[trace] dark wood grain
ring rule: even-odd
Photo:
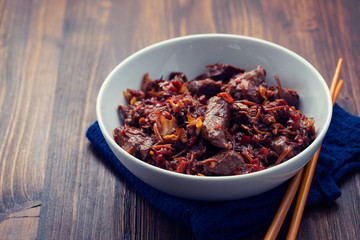
[[[333,75],[338,58],[343,57],[344,63],[341,75],[345,82],[337,103],[352,114],[360,115],[360,69],[358,65],[360,58],[360,2],[356,0],[309,0],[271,1],[205,0],[201,1],[181,0],[87,0],[0,0],[0,239],[195,239],[190,229],[175,222],[145,201],[121,176],[117,176],[93,149],[85,137],[86,128],[96,120],[95,111],[96,97],[103,81],[112,68],[132,53],[151,44],[173,37],[201,33],[230,33],[257,37],[283,45],[302,56],[316,67],[329,84]],[[343,179],[340,185],[343,194],[336,202],[314,206],[305,210],[297,239],[360,239],[360,174],[356,173]],[[266,228],[251,235],[247,239],[260,239],[266,234]],[[290,219],[286,219],[278,239],[285,238]]]

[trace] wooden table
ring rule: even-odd
[[[195,239],[190,229],[175,222],[149,204],[121,177],[117,176],[93,149],[85,137],[86,128],[96,120],[95,107],[97,94],[104,79],[115,66],[132,53],[151,44],[173,37],[199,33],[230,33],[257,37],[280,44],[298,53],[315,66],[327,81],[331,81],[338,58],[343,56],[344,62],[341,77],[346,81],[337,103],[349,112],[356,115],[360,115],[360,72],[359,68],[360,52],[360,2],[356,0],[332,0],[249,1],[229,0],[222,1],[160,0],[145,1],[141,0],[87,0],[0,0],[0,11],[0,239]],[[297,239],[360,239],[360,172],[344,178],[340,185],[343,195],[335,202],[306,208]],[[267,233],[265,229],[253,234],[247,239],[260,239]],[[285,227],[280,233],[279,239],[283,239],[290,221],[286,218]]]

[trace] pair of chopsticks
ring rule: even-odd
[[[298,172],[293,178],[291,182],[276,214],[264,238],[266,240],[271,240],[276,239],[278,233],[289,209],[297,191],[301,182],[300,189],[298,195],[297,200],[287,236],[286,240],[287,239],[296,239],[296,237],[303,213],[308,195],[315,170],[321,147],[321,144],[320,146],[307,165]],[[330,87],[330,91],[332,99],[333,105],[334,105],[343,83],[343,80],[338,81],[343,61],[341,57],[338,62],[332,82]]]

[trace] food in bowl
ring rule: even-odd
[[[269,86],[266,77],[266,70],[261,66],[249,71],[230,65],[220,62],[208,66],[206,71],[189,82],[185,73],[179,72],[172,72],[166,80],[162,78],[154,80],[150,79],[149,74],[144,75],[140,90],[128,89],[123,92],[128,104],[117,106],[125,124],[114,129],[113,136],[116,143],[130,154],[152,165],[175,172],[203,176],[219,176],[240,175],[260,171],[282,163],[295,156],[312,143],[316,135],[313,119],[307,117],[298,109],[299,97],[295,90],[282,87],[279,77],[275,76],[277,85]]]
[[[106,78],[100,89],[96,105],[96,113],[100,129],[108,145],[121,164],[129,170],[129,172],[145,183],[165,193],[182,198],[210,201],[220,201],[246,198],[263,193],[283,183],[294,175],[306,164],[316,151],[324,138],[330,124],[332,112],[332,103],[328,85],[319,72],[305,59],[290,50],[273,43],[259,39],[244,36],[225,34],[200,34],[187,36],[166,40],[147,47],[129,56],[116,66]],[[184,72],[189,79],[194,79],[206,70],[205,65],[221,62],[241,67],[248,70],[255,69],[259,64],[266,69],[266,76],[269,85],[276,85],[275,76],[280,76],[282,88],[295,89],[300,98],[299,108],[304,115],[309,116],[313,119],[316,132],[316,137],[312,143],[297,155],[281,164],[248,174],[226,176],[202,177],[195,175],[181,174],[154,166],[143,161],[128,153],[115,142],[113,134],[114,129],[124,124],[124,120],[117,111],[118,105],[127,105],[126,100],[121,92],[130,89],[140,89],[144,73],[148,73],[152,77],[169,76],[171,72]]]

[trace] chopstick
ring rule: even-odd
[[[313,157],[307,165],[304,173],[303,180],[301,184],[295,208],[290,225],[290,228],[288,232],[287,239],[295,239],[298,231],[302,216],[305,206],[307,198],[315,170],[319,154],[321,149],[321,144],[319,148]],[[338,95],[343,83],[342,79],[338,84],[338,80],[343,61],[341,57],[338,62],[334,77],[330,88],[331,98],[332,96],[333,106],[335,103]]]
[[[276,239],[278,233],[289,209],[299,186],[303,177],[303,181],[298,196],[297,201],[287,237],[287,239],[295,239],[296,237],[309,191],[320,151],[321,145],[320,146],[312,158],[307,165],[305,171],[303,167],[293,178],[291,182],[285,195],[273,220],[264,238],[266,240],[271,240]],[[332,82],[330,87],[330,91],[332,99],[334,105],[343,83],[343,80],[338,81],[339,76],[343,61],[341,57],[338,62]]]
[[[334,99],[334,92],[337,85],[340,73],[341,68],[342,66],[343,60],[341,57],[338,61],[334,76],[330,87],[330,92],[332,97],[333,103],[334,104],[336,99]]]

